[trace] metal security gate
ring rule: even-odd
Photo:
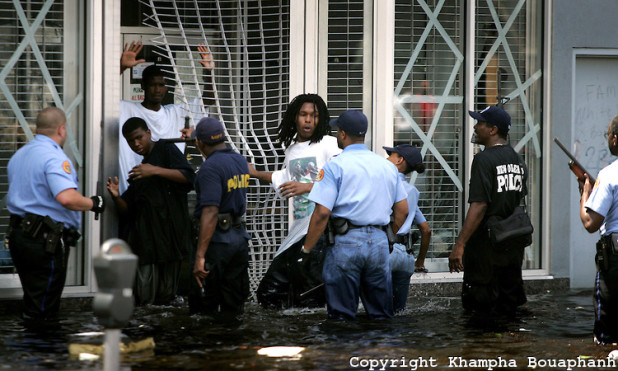
[[[59,107],[66,113],[68,124],[68,137],[64,150],[72,160],[79,175],[80,187],[83,187],[83,176],[84,156],[82,139],[84,131],[84,62],[83,40],[84,30],[83,18],[84,4],[76,0],[14,0],[0,2],[0,74],[0,196],[2,203],[0,214],[0,235],[3,239],[8,223],[9,213],[5,206],[5,198],[8,191],[8,182],[6,168],[10,157],[23,145],[34,138],[35,119],[40,110],[49,106]],[[19,280],[13,269],[11,261],[2,239],[0,243],[0,288],[20,288]],[[67,285],[80,285],[84,283],[83,263],[84,259],[83,247],[72,250],[67,278]]]
[[[476,102],[478,107],[484,108],[487,104],[495,104],[497,97],[510,99],[505,106],[512,118],[512,126],[509,135],[511,145],[523,158],[529,171],[527,207],[535,227],[533,245],[525,250],[524,269],[542,269],[541,222],[541,189],[543,176],[542,161],[542,127],[543,15],[543,0],[476,0],[476,18],[475,73],[474,77]]]
[[[283,163],[283,149],[278,143],[274,143],[278,126],[289,101],[289,32],[290,26],[288,1],[267,0],[255,1],[222,0],[196,1],[168,1],[140,0],[147,15],[143,24],[158,31],[159,36],[152,40],[155,46],[155,52],[169,60],[162,66],[176,76],[175,102],[187,102],[200,95],[202,76],[195,50],[199,44],[206,44],[214,55],[216,66],[214,72],[215,102],[209,109],[209,115],[217,118],[225,125],[230,144],[260,170],[271,171],[280,169]],[[249,233],[253,236],[250,246],[250,281],[253,294],[288,230],[288,217],[287,202],[277,198],[269,185],[252,181],[248,195],[247,221]]]
[[[428,265],[431,272],[448,271],[447,259],[461,226],[465,210],[466,174],[469,170],[472,127],[464,126],[467,121],[466,101],[472,100],[477,110],[497,103],[498,98],[508,97],[510,101],[505,107],[512,117],[513,126],[510,132],[510,143],[524,158],[530,171],[528,208],[540,232],[541,143],[542,83],[541,77],[543,36],[542,32],[543,6],[542,1],[530,0],[420,0],[412,1],[395,0],[395,46],[394,137],[396,143],[412,143],[422,148],[427,169],[424,174],[412,176],[410,180],[421,192],[420,205],[433,232]],[[536,234],[532,248],[527,248],[525,268],[541,268],[540,233]],[[472,49],[473,97],[467,96],[466,59]],[[466,27],[474,27],[473,45],[466,45]],[[480,150],[474,145],[473,151]]]
[[[462,126],[464,110],[464,43],[465,9],[463,0],[428,2],[420,1],[396,1],[395,26],[395,99],[394,103],[395,117],[395,144],[411,143],[421,148],[427,170],[417,177],[415,172],[410,180],[421,191],[420,206],[433,232],[428,258],[434,258],[434,263],[425,264],[432,272],[445,270],[444,261],[450,252],[460,227],[463,208],[463,174],[464,161],[463,154],[465,130]]]
[[[433,231],[428,265],[432,272],[447,271],[446,259],[460,229],[465,209],[469,154],[478,149],[468,142],[473,128],[465,126],[468,100],[481,108],[497,102],[498,96],[511,98],[506,108],[514,119],[509,141],[523,156],[530,170],[528,206],[539,231],[541,168],[540,128],[542,89],[541,74],[543,3],[535,0],[394,0],[394,59],[393,136],[395,144],[412,143],[422,148],[428,170],[424,174],[408,179],[421,190],[421,207]],[[281,166],[282,150],[273,140],[282,113],[290,99],[289,84],[290,4],[279,1],[140,1],[154,12],[144,23],[161,31],[160,53],[166,56],[174,48],[186,50],[205,35],[218,63],[216,73],[217,103],[209,110],[225,122],[235,147],[261,169],[274,170]],[[377,2],[365,0],[305,2],[305,21],[317,18],[318,31],[293,42],[317,42],[317,83],[311,83],[326,98],[333,117],[350,108],[361,109],[371,118],[374,81],[372,67],[376,57],[372,42],[375,20],[373,10]],[[251,190],[249,220],[253,236],[251,278],[254,289],[287,230],[286,204],[276,199],[269,187],[253,183]],[[169,66],[181,82],[175,88],[181,102],[192,96],[195,77],[190,70],[186,75],[178,64]],[[533,269],[542,267],[540,237],[538,232],[533,248],[527,250],[526,267]],[[184,34],[184,41],[177,45],[164,37],[178,31]],[[371,130],[381,131],[391,124],[378,118]],[[466,31],[474,21],[473,45],[467,43]],[[471,65],[472,73],[466,72],[466,65]]]

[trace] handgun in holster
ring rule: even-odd
[[[349,228],[349,222],[347,219],[343,218],[330,218],[330,223],[332,227],[333,233],[336,235],[344,235],[348,232]]]
[[[609,254],[611,247],[611,238],[608,236],[604,236],[596,243],[596,251],[597,249],[596,259],[597,265],[599,270],[605,271],[609,269]]]
[[[43,218],[43,223],[48,229],[46,238],[45,251],[52,254],[55,253],[57,246],[63,244],[63,239],[62,241],[64,227],[63,223],[57,223],[52,220],[48,215]]]
[[[326,240],[327,241],[327,245],[331,246],[334,245],[335,241],[335,233],[334,228],[332,224],[332,219],[329,219],[325,232]]]
[[[414,255],[413,247],[415,244],[420,238],[419,234],[415,230],[415,232],[409,234],[405,245],[406,245],[406,251],[409,255],[410,254]]]
[[[389,253],[392,253],[394,246],[395,243],[399,243],[403,241],[403,240],[402,236],[400,236],[394,233],[392,228],[393,224],[390,224],[386,226],[386,231],[388,242],[389,249]]]

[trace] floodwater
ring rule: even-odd
[[[571,292],[566,294],[531,295],[521,314],[514,320],[473,318],[462,312],[460,298],[410,298],[407,311],[389,321],[369,322],[361,311],[357,322],[335,322],[326,320],[326,309],[295,309],[283,311],[266,310],[253,303],[248,303],[245,314],[237,321],[224,323],[205,316],[189,316],[186,304],[181,302],[171,306],[153,306],[137,308],[130,323],[123,332],[135,341],[153,336],[156,345],[154,350],[122,356],[121,368],[133,370],[211,370],[244,369],[259,370],[336,369],[383,369],[384,362],[388,362],[387,369],[418,370],[457,368],[462,369],[526,369],[536,365],[537,369],[569,369],[568,361],[575,362],[579,355],[587,365],[605,358],[615,347],[594,345],[592,339],[593,310],[591,292]],[[16,304],[4,304],[0,316],[0,369],[25,369],[98,370],[103,368],[102,360],[83,360],[68,354],[68,345],[76,338],[75,334],[103,330],[93,316],[89,300],[64,299],[59,327],[27,329],[18,317]],[[274,346],[304,347],[297,356],[271,357],[257,354],[259,349]]]

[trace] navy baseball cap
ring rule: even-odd
[[[423,160],[420,150],[416,147],[408,144],[402,144],[395,147],[389,147],[383,146],[383,149],[390,155],[392,152],[397,153],[402,156],[410,168],[412,168],[418,164],[421,164]]]
[[[200,120],[196,126],[195,130],[192,133],[192,138],[196,138],[205,143],[211,144],[220,142],[225,139],[225,130],[223,126],[220,121],[215,118],[211,117],[205,117]]]
[[[331,119],[329,123],[330,127],[338,127],[342,130],[352,135],[359,136],[363,136],[367,133],[368,125],[368,121],[366,116],[362,112],[355,110],[348,110],[335,119]]]
[[[509,132],[511,125],[511,117],[505,110],[500,107],[496,106],[488,106],[480,112],[469,111],[470,116],[478,121],[482,121],[498,127],[500,129]]]

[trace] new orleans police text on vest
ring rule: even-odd
[[[507,164],[503,165],[496,166],[497,180],[497,192],[499,193],[505,191],[522,191],[522,178],[523,170],[521,166],[517,164]]]

